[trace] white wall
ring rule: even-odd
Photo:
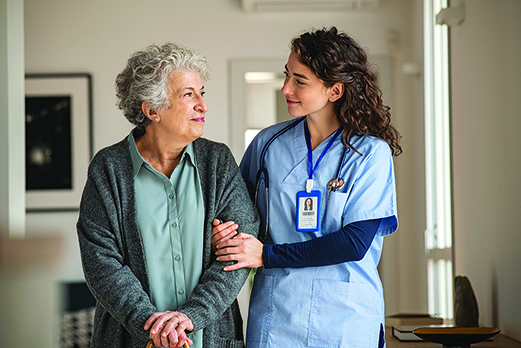
[[[65,0],[25,0],[24,4],[25,14],[25,64],[27,73],[89,72],[93,78],[94,151],[122,139],[132,127],[115,107],[114,80],[131,53],[153,42],[160,43],[167,41],[180,42],[206,55],[212,68],[211,77],[205,88],[209,107],[205,137],[228,143],[231,137],[229,133],[229,65],[231,59],[287,57],[289,40],[301,31],[316,27],[335,25],[356,37],[371,54],[389,54],[393,61],[392,83],[394,92],[393,109],[396,124],[404,137],[405,153],[396,160],[400,230],[387,240],[382,261],[382,269],[388,312],[411,311],[426,311],[425,268],[415,258],[422,259],[424,219],[423,149],[421,104],[422,96],[421,80],[400,74],[401,64],[421,58],[421,2],[416,0],[382,0],[380,9],[370,12],[242,13],[239,0],[178,1],[166,0],[95,0],[91,1]],[[47,255],[30,263],[0,269],[0,336],[5,346],[48,348],[56,346],[55,316],[58,311],[57,282],[81,279],[82,275],[75,229],[77,213],[32,213],[27,215],[27,234],[29,241],[48,237],[52,242],[42,244],[56,254],[54,258]],[[398,47],[391,50],[387,43],[387,32],[393,28],[400,34]]]
[[[506,334],[521,340],[521,303],[519,292],[521,285],[521,239],[519,223],[519,198],[521,194],[521,138],[519,134],[521,127],[521,70],[519,66],[521,59],[521,23],[519,19],[521,4],[518,0],[474,0],[465,2],[466,14],[465,22],[460,26],[451,29],[452,110],[453,171],[455,256],[455,272],[469,277],[477,297],[482,325],[499,327]]]
[[[412,76],[403,74],[401,69],[404,63],[416,64],[421,71],[423,64],[423,10],[422,1],[412,0],[403,3],[402,12],[397,18],[400,24],[397,52],[393,53],[394,65],[393,84],[394,102],[391,112],[395,123],[402,135],[402,145],[404,153],[395,159],[396,183],[397,187],[399,226],[398,232],[386,238],[381,261],[379,267],[385,293],[387,314],[401,313],[424,313],[428,312],[427,299],[427,286],[426,261],[424,251],[425,209],[425,180],[423,82],[422,76]]]
[[[25,209],[24,188],[25,176],[19,174],[26,169],[23,162],[24,152],[24,132],[18,131],[24,128],[23,105],[24,96],[23,81],[24,70],[23,49],[23,2],[15,0],[0,0],[0,121],[2,125],[0,129],[0,149],[10,149],[10,151],[0,151],[0,201],[0,238],[8,235],[12,237],[23,237],[25,229]]]

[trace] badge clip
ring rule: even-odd
[[[309,193],[310,193],[313,188],[313,179],[308,179],[306,183],[306,192]]]

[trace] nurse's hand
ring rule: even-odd
[[[225,267],[223,271],[231,271],[245,267],[252,268],[257,268],[263,266],[263,244],[255,237],[249,234],[244,233],[240,233],[232,239],[228,239],[220,241],[216,244],[217,250],[216,254],[218,261],[237,261],[237,263]]]
[[[212,228],[211,237],[211,243],[213,253],[217,250],[216,246],[218,242],[222,242],[232,238],[237,235],[238,224],[236,224],[232,221],[230,221],[223,223],[218,219],[214,219],[212,223],[214,227]]]

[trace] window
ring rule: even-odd
[[[449,76],[448,27],[436,24],[435,16],[441,9],[447,7],[447,0],[424,0],[424,23],[425,119],[426,179],[426,218],[425,245],[427,261],[428,287],[428,308],[430,313],[449,319],[453,317],[453,278],[452,255],[452,220],[450,162],[450,141]]]

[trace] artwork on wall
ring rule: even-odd
[[[78,210],[82,191],[86,180],[88,166],[92,155],[91,136],[91,76],[87,74],[54,74],[50,75],[27,75],[25,81],[25,99],[26,129],[25,133],[26,175],[26,211],[57,211]]]

